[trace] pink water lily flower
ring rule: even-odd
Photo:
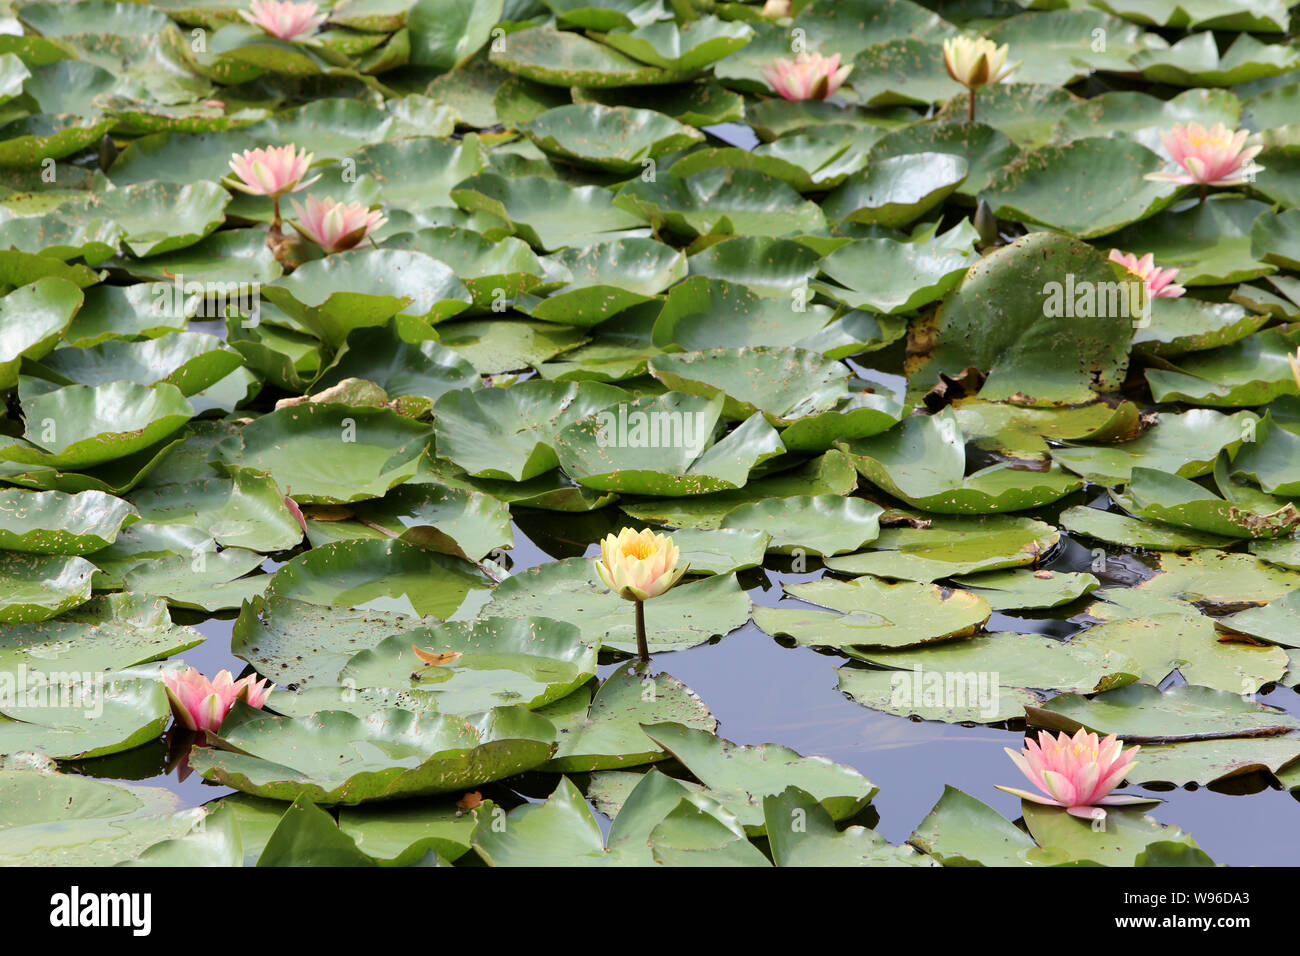
[[[227,179],[226,183],[233,188],[254,195],[262,195],[277,199],[287,193],[299,191],[317,181],[320,176],[304,181],[314,155],[291,144],[283,147],[266,147],[232,154],[229,165],[238,179]]]
[[[1245,142],[1249,134],[1246,130],[1231,132],[1221,122],[1208,129],[1197,123],[1175,125],[1171,130],[1160,134],[1161,141],[1175,163],[1181,167],[1181,172],[1164,171],[1146,174],[1148,180],[1205,186],[1234,186],[1248,182],[1264,168],[1252,162],[1263,147],[1257,145],[1246,147]]]
[[[1298,387],[1300,389],[1300,348],[1298,348],[1294,356],[1288,356],[1290,365]]]
[[[271,36],[288,41],[293,41],[313,32],[326,20],[326,15],[317,13],[318,6],[312,2],[295,3],[288,0],[252,0],[250,5],[251,11],[239,11],[242,18],[251,24],[260,28]]]
[[[1089,820],[1105,818],[1104,805],[1123,805],[1150,802],[1142,797],[1111,794],[1132,767],[1140,746],[1134,745],[1126,750],[1113,734],[1099,741],[1098,736],[1081,728],[1072,737],[1063,732],[1056,737],[1045,731],[1039,731],[1038,741],[1026,740],[1022,754],[1004,747],[1011,760],[1043,794],[1002,786],[996,788],[1036,803],[1064,808],[1072,815]]]
[[[1134,253],[1122,253],[1117,249],[1111,249],[1108,258],[1123,267],[1131,274],[1143,280],[1149,294],[1154,297],[1166,297],[1171,298],[1183,296],[1185,287],[1172,283],[1180,270],[1176,268],[1163,268],[1155,266],[1152,253],[1148,253],[1139,259]]]
[[[827,99],[838,90],[852,70],[852,64],[839,67],[840,55],[836,54],[829,57],[804,52],[798,55],[794,60],[778,59],[763,68],[763,74],[768,83],[780,96],[789,101],[799,101],[813,99]]]
[[[218,730],[236,699],[244,699],[252,708],[261,709],[275,685],[267,686],[266,678],[256,681],[252,675],[236,681],[229,670],[223,670],[211,681],[194,667],[187,667],[180,671],[164,674],[163,679],[175,719],[191,731]]]
[[[307,196],[305,208],[300,206],[295,199],[290,201],[300,222],[289,222],[300,234],[322,248],[328,254],[352,248],[379,229],[387,220],[381,211],[369,209],[357,201],[345,204],[330,198],[319,200],[312,196]]]

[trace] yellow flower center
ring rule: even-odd
[[[1215,147],[1222,147],[1226,146],[1230,143],[1226,138],[1207,134],[1203,136],[1192,135],[1188,141],[1191,146],[1198,148],[1208,145]]]
[[[629,543],[623,547],[623,555],[626,557],[631,557],[641,560],[646,558],[655,553],[655,549],[652,543],[639,539],[629,542]]]

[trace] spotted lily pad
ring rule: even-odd
[[[125,501],[99,491],[86,491],[72,496],[56,491],[38,492],[10,488],[0,490],[0,545],[4,550],[48,554],[83,555],[111,545],[133,510]]]

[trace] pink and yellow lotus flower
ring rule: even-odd
[[[300,191],[318,180],[320,176],[304,181],[314,155],[291,144],[283,147],[271,146],[232,154],[229,165],[237,178],[226,178],[226,184],[245,193],[277,199],[288,193]]]
[[[326,14],[317,14],[318,6],[312,2],[295,3],[288,0],[252,0],[249,11],[239,11],[242,18],[271,36],[288,41],[296,41],[314,32],[326,19]]]
[[[647,529],[636,531],[631,528],[623,528],[618,535],[609,534],[601,541],[601,557],[595,561],[596,572],[608,589],[621,598],[635,602],[638,655],[643,664],[649,659],[644,616],[644,602],[665,593],[675,585],[689,568],[689,563],[678,567],[679,550],[669,535],[657,534]]]
[[[243,699],[250,706],[260,710],[276,685],[267,686],[266,678],[256,682],[252,675],[235,681],[230,671],[222,669],[213,681],[191,666],[178,672],[164,673],[163,679],[174,716],[178,723],[193,731],[218,730],[236,700]]]
[[[1244,145],[1249,134],[1245,129],[1231,132],[1221,122],[1208,129],[1197,123],[1175,125],[1170,131],[1160,133],[1162,144],[1181,171],[1163,171],[1146,174],[1148,180],[1200,186],[1203,197],[1208,186],[1236,186],[1249,182],[1264,168],[1252,161],[1263,147]]]
[[[1021,754],[1004,747],[1011,759],[1041,794],[1000,785],[996,788],[1039,804],[1064,808],[1072,815],[1089,820],[1105,818],[1105,807],[1151,802],[1143,797],[1111,794],[1133,766],[1140,746],[1125,747],[1113,734],[1103,739],[1080,728],[1072,737],[1063,732],[1055,737],[1045,731],[1039,731],[1037,742],[1027,739]]]
[[[291,199],[291,203],[299,221],[290,223],[301,235],[317,245],[328,254],[353,248],[385,224],[387,220],[381,211],[370,209],[359,202],[342,203],[330,198],[318,200],[313,196],[307,196],[305,207]]]
[[[1180,270],[1176,268],[1161,268],[1154,264],[1153,254],[1149,253],[1139,258],[1134,253],[1122,253],[1117,249],[1111,249],[1108,258],[1123,267],[1130,273],[1143,281],[1150,296],[1155,297],[1173,298],[1183,296],[1185,287],[1172,283]]]
[[[794,59],[778,59],[763,68],[763,75],[774,91],[788,101],[800,101],[814,99],[825,100],[840,88],[852,69],[852,64],[840,67],[840,54],[829,57],[803,52]]]

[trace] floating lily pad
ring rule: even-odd
[[[825,410],[847,395],[847,369],[838,362],[803,349],[754,347],[735,349],[715,349],[657,356],[649,362],[649,371],[670,389],[710,398],[723,395],[723,415],[729,419],[742,420],[761,412],[772,424],[784,424]]]
[[[323,544],[287,562],[273,574],[265,592],[267,599],[288,598],[309,603],[400,614],[416,618],[427,616],[450,618],[473,591],[486,589],[491,582],[474,565],[459,559],[421,549],[401,541],[354,540]]]
[[[560,431],[553,443],[563,471],[581,485],[600,490],[653,495],[686,496],[742,487],[753,467],[783,451],[778,435],[759,413],[752,416],[715,444],[711,441],[724,404],[721,395],[711,399],[671,392],[655,398],[634,400],[577,421]]]
[[[959,187],[968,174],[969,168],[965,159],[955,154],[928,152],[884,158],[853,175],[825,198],[823,210],[829,220],[858,222],[898,228],[913,222],[941,203]]]
[[[58,675],[52,675],[44,686],[34,686],[33,674],[28,676],[27,695],[20,694],[0,708],[7,720],[0,722],[0,753],[31,751],[62,759],[80,759],[109,755],[134,748],[160,735],[170,715],[166,692],[161,682],[148,678],[119,676],[107,681],[100,674],[97,681],[78,674],[71,680],[57,681]]]
[[[468,714],[512,703],[534,710],[568,695],[595,675],[597,646],[582,641],[578,627],[550,618],[488,618],[470,622],[450,622],[393,636],[351,658],[339,673],[339,681],[345,687],[427,691],[439,713]]]
[[[95,572],[95,567],[82,557],[6,552],[0,554],[0,568],[3,572],[0,588],[0,623],[11,623],[44,621],[85,602],[90,597],[92,576]]]
[[[827,559],[827,568],[846,573],[920,581],[931,581],[956,575],[1018,567],[1036,563],[1057,544],[1060,535],[1055,528],[1035,519],[1005,516],[949,517],[933,517],[925,527],[886,527],[871,545],[871,550]]]
[[[708,732],[715,731],[717,723],[704,703],[686,686],[667,674],[638,677],[629,661],[609,676],[594,694],[589,690],[582,689],[540,710],[557,728],[560,744],[556,754],[546,766],[547,770],[565,773],[618,769],[665,759],[668,755],[643,732],[642,725],[669,722]]]
[[[913,381],[943,371],[952,376],[971,366],[988,374],[979,396],[994,401],[1012,400],[1020,404],[1073,403],[1088,401],[1097,392],[1116,391],[1122,383],[1135,319],[1141,315],[1134,307],[1130,284],[1119,280],[1117,270],[1094,250],[1070,236],[1039,231],[992,252],[975,264],[942,304],[933,322],[934,344],[915,357],[909,369]]]
[[[563,287],[545,298],[522,297],[515,304],[534,318],[583,327],[597,324],[631,308],[648,302],[669,286],[686,276],[686,257],[669,246],[651,239],[631,238],[590,245],[581,249],[565,249],[555,254],[553,260],[565,269],[570,278]]]
[[[820,264],[822,272],[837,284],[817,283],[818,290],[846,304],[885,313],[907,312],[940,298],[958,283],[977,259],[971,246],[977,236],[972,226],[964,222],[941,235],[927,241],[899,242],[886,238],[872,238],[856,240],[830,254]]]
[[[1019,470],[1007,464],[995,464],[965,476],[964,438],[950,409],[933,416],[912,416],[890,431],[874,437],[838,443],[865,477],[894,496],[925,510],[945,514],[983,514],[1021,510],[1055,501],[1082,487],[1082,482],[1055,466],[1046,471]]]
[[[219,458],[230,466],[268,473],[301,503],[342,503],[377,497],[412,476],[431,430],[387,409],[316,404],[289,407],[260,417],[218,447]]]
[[[859,498],[848,498],[835,495],[818,495],[774,498],[738,507],[727,514],[722,523],[722,529],[754,529],[770,534],[771,540],[768,549],[781,553],[808,552],[818,555],[830,555],[856,550],[879,535],[878,519],[883,511],[879,506]]]
[[[578,626],[585,642],[626,652],[636,650],[634,610],[631,603],[610,592],[601,581],[590,559],[568,558],[515,574],[499,584],[481,613],[485,616],[531,617],[552,614]],[[714,575],[697,582],[682,583],[645,605],[649,648],[654,653],[696,646],[714,637],[728,634],[748,621],[750,603],[733,575]]]
[[[1027,718],[1030,723],[1050,729],[1073,732],[1081,726],[1100,734],[1114,734],[1127,741],[1159,743],[1218,738],[1268,736],[1298,729],[1300,722],[1284,712],[1243,698],[1241,694],[1190,685],[1173,687],[1163,692],[1147,684],[1133,684],[1089,699],[1071,694],[1058,697],[1039,708],[1027,708]]]
[[[46,554],[83,555],[111,545],[133,510],[127,502],[99,491],[86,491],[72,496],[56,491],[34,492],[11,488],[0,490],[0,544],[5,550]]]
[[[238,750],[201,749],[191,752],[190,767],[207,778],[255,795],[287,800],[304,796],[319,804],[355,804],[374,800],[462,791],[539,766],[552,754],[554,728],[546,720],[518,707],[495,708],[472,721],[452,715],[418,715],[398,709],[377,712],[364,718],[333,710],[298,719],[266,715],[249,719],[228,732],[221,742]]]
[[[669,173],[657,176],[650,183],[640,178],[622,187],[614,198],[615,207],[633,213],[656,228],[690,237],[733,234],[776,237],[823,232],[825,228],[822,209],[782,182],[755,170],[728,168],[704,170],[684,178]]]
[[[449,458],[476,477],[524,481],[557,467],[556,440],[568,425],[629,397],[621,389],[598,383],[565,383],[534,380],[508,388],[471,390],[463,389],[445,394],[434,406],[436,444],[440,456]],[[504,433],[503,422],[510,423]]]
[[[645,165],[665,154],[702,141],[704,136],[693,128],[655,111],[604,106],[597,104],[574,104],[549,110],[523,126],[523,131],[544,151],[574,164],[627,174],[654,167]]]
[[[804,757],[792,750],[775,744],[739,745],[703,730],[690,728],[677,723],[661,723],[643,727],[646,735],[663,747],[708,787],[707,793],[734,814],[751,834],[760,835],[765,827],[762,812],[763,797],[784,791],[787,786],[799,786],[812,796],[834,821],[852,816],[868,804],[878,791],[877,787],[855,770],[821,757]]]
[[[1137,679],[1137,664],[1121,652],[1082,646],[1037,635],[1005,633],[900,650],[867,650],[854,653],[887,670],[868,670],[848,665],[838,668],[839,689],[861,705],[901,716],[915,716],[952,723],[965,722],[989,723],[1022,717],[1025,705],[1036,706],[1040,699],[1031,689],[1089,693],[1121,686]]]
[[[846,650],[858,647],[901,648],[968,637],[977,631],[991,615],[986,599],[967,591],[945,589],[935,585],[910,582],[887,582],[868,575],[846,582],[828,579],[784,586],[789,596],[833,610],[800,609],[787,602],[775,608],[755,607],[754,623],[770,634],[790,636],[801,644]]]

